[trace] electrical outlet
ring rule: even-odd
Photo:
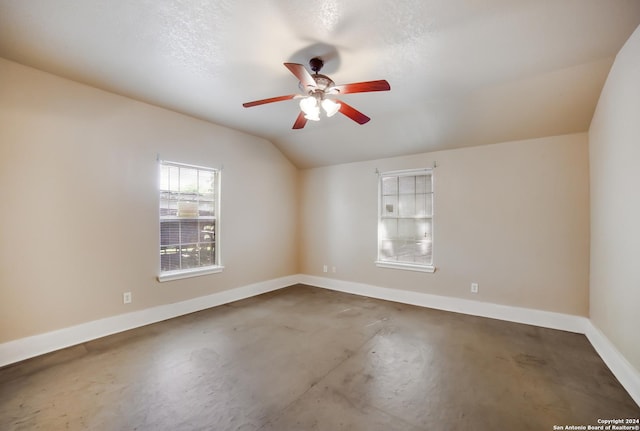
[[[128,304],[132,302],[132,296],[131,292],[127,292],[123,293],[123,302],[124,304]]]
[[[479,288],[478,283],[473,282],[472,284],[471,282],[471,293],[478,293]]]
[[[329,266],[325,265],[323,267],[323,272],[326,273],[328,272],[328,267]]]

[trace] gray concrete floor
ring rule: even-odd
[[[0,430],[328,430],[405,431],[424,430],[552,430],[554,425],[596,425],[599,418],[639,418],[640,409],[615,379],[583,335],[398,304],[298,285],[279,291],[100,339],[0,369]]]

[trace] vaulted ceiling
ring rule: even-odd
[[[640,22],[640,0],[318,0],[311,2],[295,0],[110,0],[0,0],[0,56],[47,72],[269,139],[300,168],[317,166],[529,138],[587,131],[604,81],[616,54]],[[339,84],[379,79],[389,80],[391,91],[345,95],[341,98],[373,119],[362,126],[341,115],[308,123],[303,130],[291,130],[299,109],[297,101],[291,100],[244,109],[242,102],[299,92],[298,81],[283,65],[284,61],[307,65],[312,56],[325,59],[323,72]]]

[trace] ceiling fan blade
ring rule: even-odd
[[[293,129],[301,129],[306,125],[307,121],[305,117],[305,113],[301,111],[298,116],[292,128]]]
[[[331,90],[332,92],[336,92],[340,94],[358,93],[367,92],[382,91],[386,91],[390,90],[390,84],[385,80],[377,80],[375,81],[370,81],[355,83],[334,86]]]
[[[370,118],[365,115],[351,106],[347,104],[340,100],[335,100],[341,105],[339,109],[340,112],[354,121],[362,125],[370,121]]]
[[[292,63],[284,63],[285,67],[287,67],[298,79],[302,84],[305,90],[311,88],[315,88],[317,85],[315,81],[311,75],[307,70],[302,64]]]
[[[242,105],[246,108],[260,105],[292,99],[300,95],[294,94],[290,95],[288,95],[275,97],[266,99],[259,100],[245,103]]]

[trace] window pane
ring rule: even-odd
[[[407,195],[400,195],[399,200],[399,217],[411,217],[415,216],[416,212],[416,200],[414,194]]]
[[[380,246],[380,259],[387,260],[391,261],[396,260],[395,255],[395,249],[393,240],[382,240]]]
[[[433,197],[430,174],[421,173],[417,175],[401,175],[381,178],[382,184],[381,207],[379,225],[379,259],[385,261],[411,263],[422,265],[430,265],[432,261],[432,205]]]
[[[398,219],[384,219],[381,226],[382,232],[380,232],[381,238],[386,239],[392,239],[398,237]]]
[[[160,248],[161,264],[161,271],[169,271],[176,270],[180,269],[180,262],[179,247],[174,246],[170,246],[164,247],[164,246]]]
[[[424,241],[403,241],[398,243],[396,250],[396,255],[399,262],[423,264],[431,264],[431,244]]]
[[[200,171],[198,192],[202,195],[209,195],[213,196],[214,190],[214,185],[215,173],[211,171]]]
[[[422,264],[430,264],[432,261],[432,255],[431,251],[432,249],[431,245],[432,245],[431,241],[421,241],[423,242],[416,243],[416,247],[415,262]]]
[[[192,217],[194,218],[198,216],[198,201],[194,200],[192,195],[181,195],[182,199],[177,202],[177,217]]]
[[[201,244],[199,249],[200,257],[200,265],[203,266],[214,265],[215,261],[215,251],[214,244]]]
[[[429,239],[424,241],[416,242],[417,253],[416,254],[416,259],[427,264],[430,264],[432,261],[432,243]]]
[[[383,217],[390,216],[398,216],[398,199],[396,195],[391,196],[383,196],[383,200],[382,215]]]
[[[426,207],[427,195],[423,194],[417,194],[415,197],[415,216],[420,217],[428,216]]]
[[[382,180],[382,191],[383,195],[396,195],[398,192],[398,181],[397,177],[383,177]]]
[[[427,188],[428,183],[426,179],[430,177],[426,175],[420,175],[415,177],[416,187],[416,193],[423,193],[430,192],[430,186],[428,190]]]
[[[421,239],[431,241],[432,239],[432,219],[421,219],[419,225],[419,231],[420,235],[419,236]]]
[[[213,221],[200,221],[199,234],[199,241],[202,243],[212,243],[215,238],[214,232],[215,230],[215,226]]]
[[[414,262],[414,257],[416,253],[415,241],[397,241],[396,244],[396,251],[395,249],[397,260],[401,262]]]
[[[399,193],[402,194],[414,194],[415,192],[415,176],[402,176],[400,177],[399,178]]]
[[[161,245],[176,245],[180,243],[179,238],[179,221],[162,221],[160,225],[161,233]]]
[[[193,243],[197,243],[199,238],[199,222],[196,220],[181,220],[180,223],[180,244]]]
[[[216,214],[217,198],[216,194],[219,171],[204,169],[162,162],[160,172],[160,194],[159,198],[160,220],[160,243],[161,271],[171,271],[217,265],[215,250],[216,222],[214,218]]]
[[[424,222],[420,220],[410,219],[399,219],[399,228],[398,237],[405,239],[422,239],[425,233],[424,230]]]
[[[197,244],[186,244],[181,246],[181,269],[186,269],[195,268],[199,267],[199,260],[198,249]]]
[[[179,191],[179,168],[175,166],[171,166],[163,165],[161,171],[161,190],[166,190],[170,191],[175,192]]]
[[[167,215],[172,216],[177,216],[178,212],[178,201],[174,200],[170,200],[168,203],[169,208],[168,213]]]
[[[198,171],[197,169],[181,167],[180,170],[180,182],[179,189],[181,193],[189,193],[193,194],[197,193],[198,187]]]
[[[214,216],[214,202],[210,201],[203,201],[201,200],[198,205],[198,215],[201,216],[210,216],[208,217]]]

